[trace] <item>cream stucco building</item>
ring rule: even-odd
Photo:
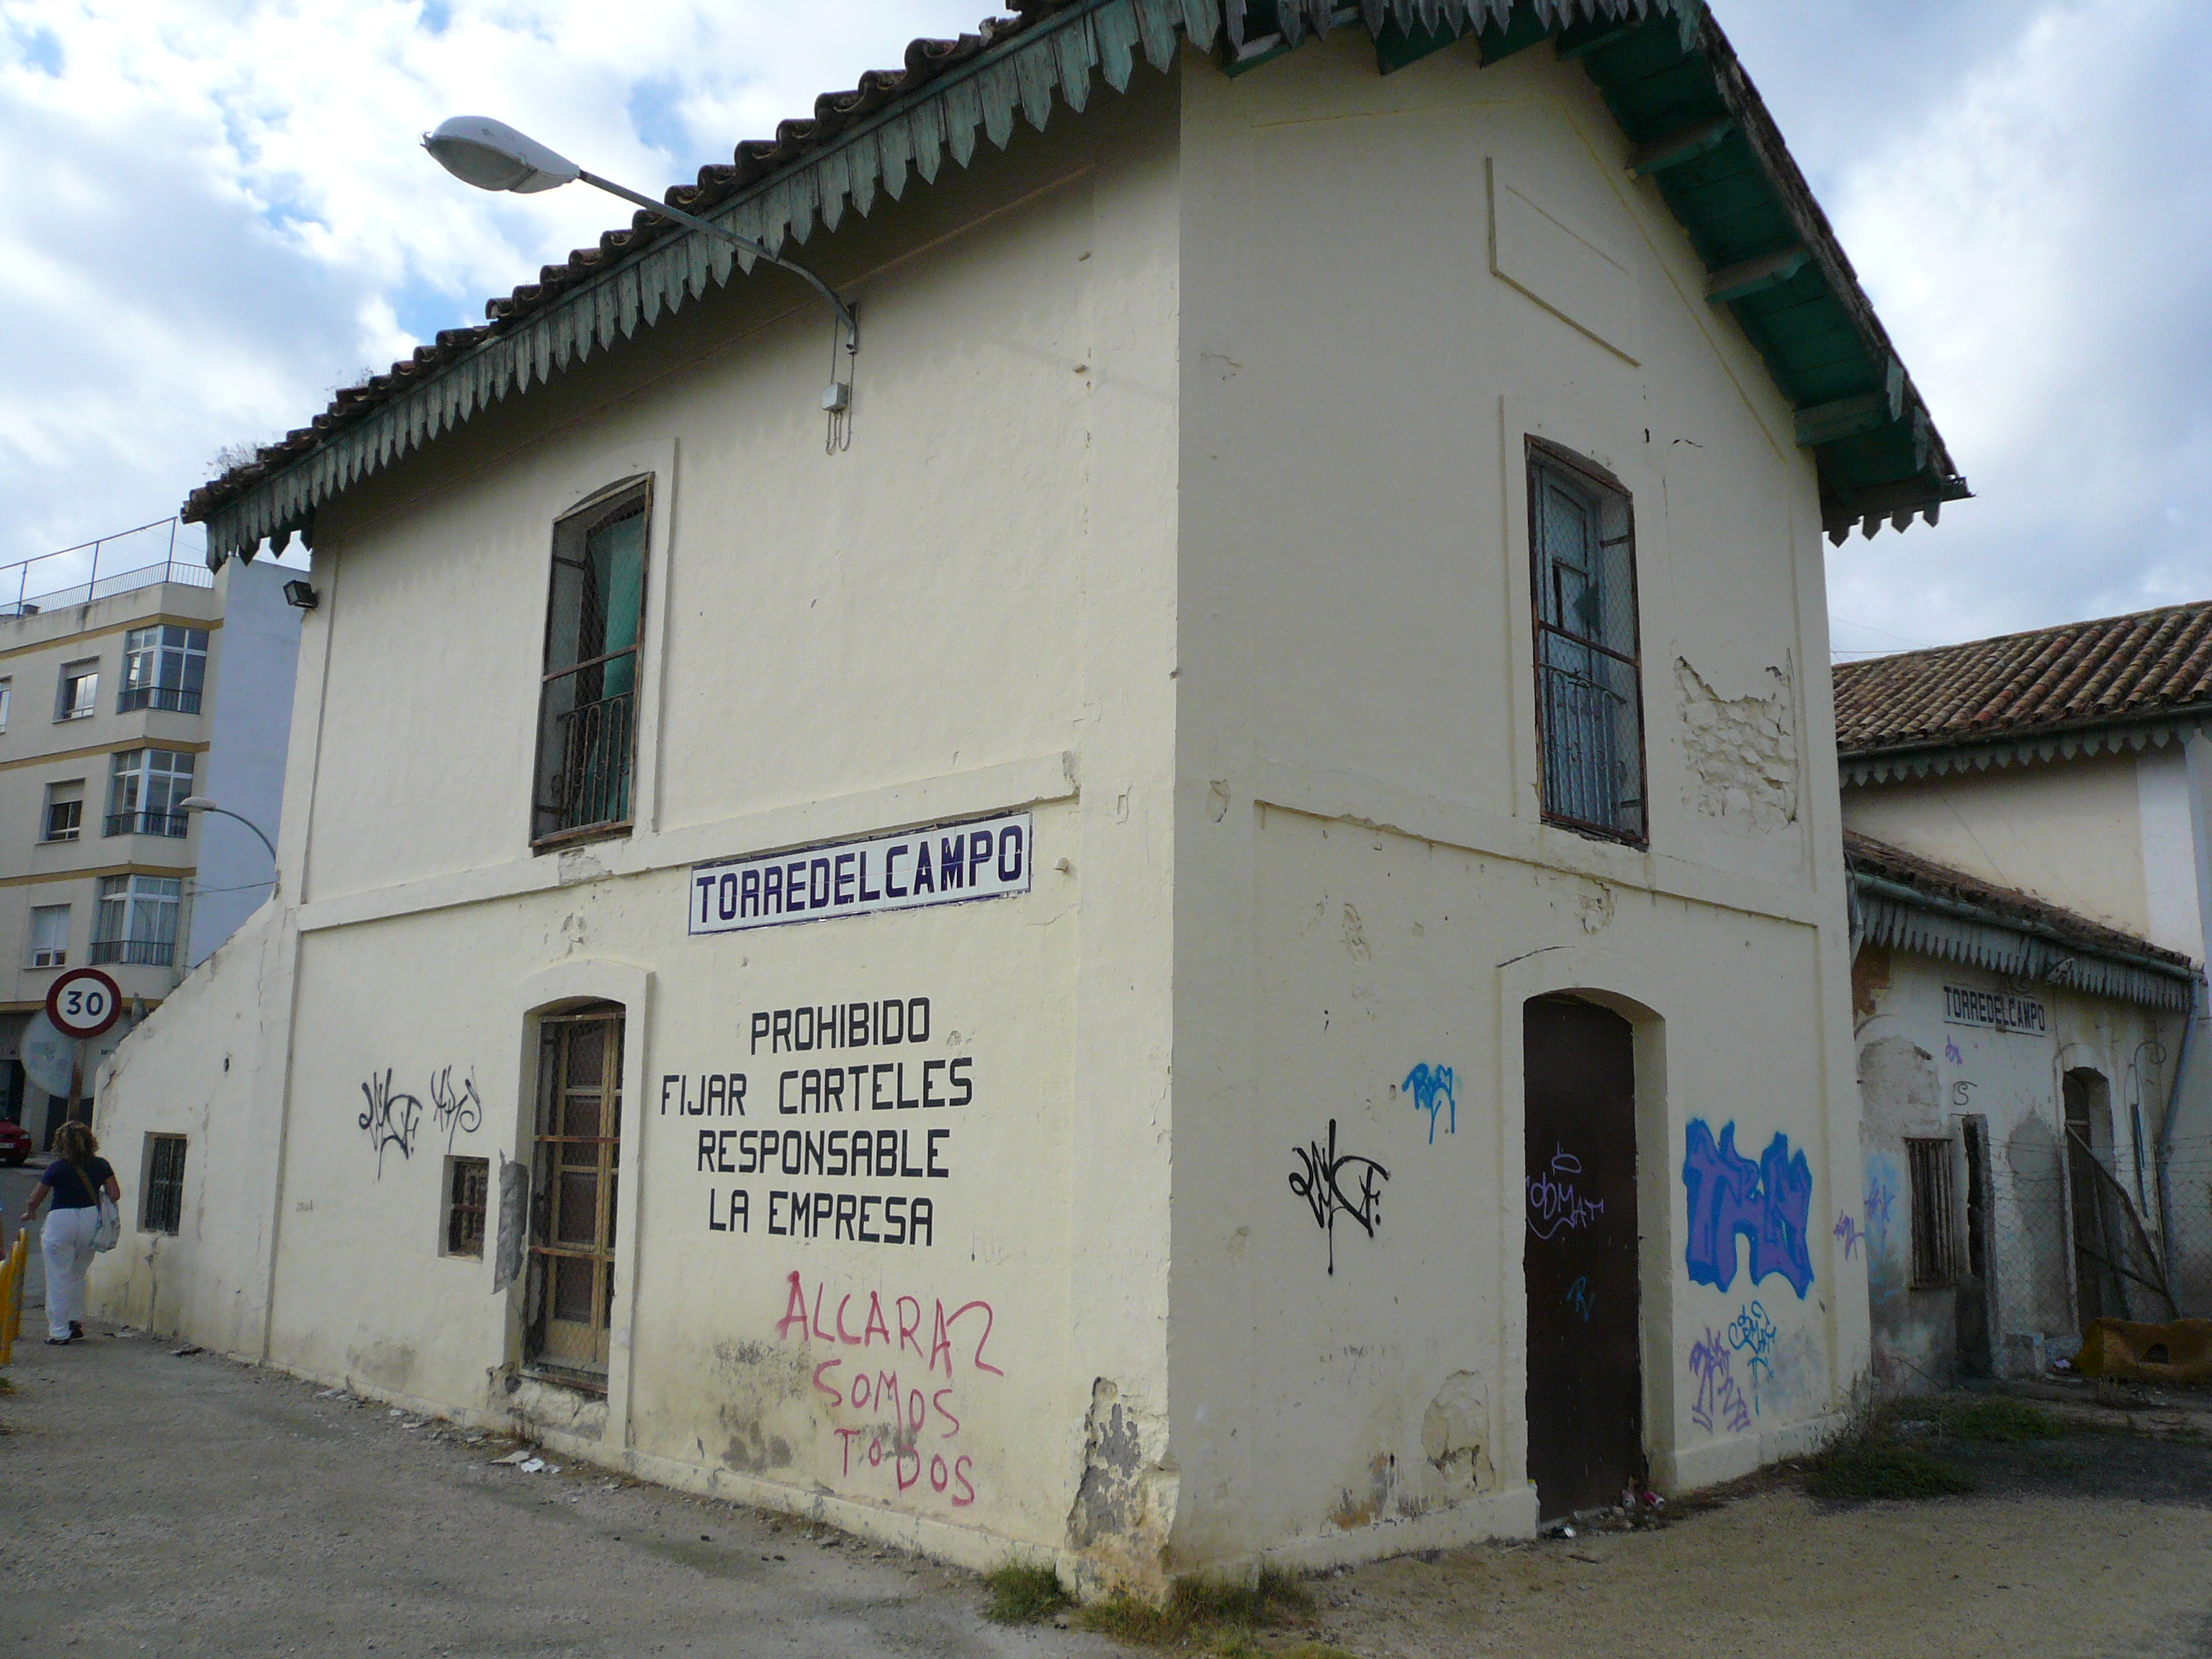
[[[1954,1369],[2026,1369],[2071,1352],[2088,1317],[2156,1319],[2212,1311],[2212,1046],[2207,1046],[2202,973],[2212,906],[2212,605],[2199,603],[1881,658],[1836,672],[1844,823],[1926,894],[1887,890],[1891,916],[1858,961],[1858,1038],[1868,1153],[1867,1215],[1895,1214],[1881,1237],[1870,1228],[1877,1358],[1893,1358],[1899,1383],[1947,1380]],[[1958,1199],[1938,1225],[1912,1198],[1948,1181]],[[1967,1201],[1978,1194],[1984,1217],[1970,1226]],[[2008,999],[2015,1018],[1974,993]]]
[[[1833,1236],[1860,1176],[1823,593],[1822,535],[1934,511],[1964,489],[1723,38],[1697,7],[1613,3],[1411,6],[1274,8],[1273,34],[1201,0],[1073,0],[909,58],[671,198],[780,245],[860,305],[858,353],[799,283],[675,228],[616,234],[194,498],[218,551],[307,533],[314,557],[283,820],[282,893],[123,1049],[102,1094],[106,1134],[187,1137],[186,1205],[177,1233],[128,1235],[99,1280],[111,1313],[426,1410],[526,1425],[553,1447],[705,1492],[792,1509],[967,1562],[1054,1557],[1084,1584],[1351,1559],[1531,1528],[1636,1484],[1693,1487],[1802,1449],[1827,1431],[1869,1359],[1864,1267]]]

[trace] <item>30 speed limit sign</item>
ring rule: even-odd
[[[46,996],[46,1009],[50,1022],[64,1035],[82,1040],[97,1037],[107,1030],[121,1014],[119,989],[110,976],[96,969],[79,968],[64,972],[55,980]]]

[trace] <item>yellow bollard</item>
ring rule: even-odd
[[[12,1363],[12,1346],[20,1331],[27,1262],[28,1228],[19,1228],[14,1244],[0,1269],[0,1366]]]

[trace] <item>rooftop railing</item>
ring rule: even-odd
[[[0,618],[28,617],[167,582],[203,588],[213,586],[214,574],[197,558],[177,559],[178,519],[172,517],[0,568]],[[12,600],[7,599],[5,576],[10,569],[17,573],[17,593]]]

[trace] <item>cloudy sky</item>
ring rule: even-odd
[[[622,217],[589,191],[490,198],[451,181],[414,148],[414,136],[453,112],[498,113],[611,175],[657,189],[874,66],[894,64],[907,38],[974,27],[981,0],[0,0],[0,561],[40,554],[170,514],[227,445],[269,438],[319,410],[333,388],[388,362]],[[1713,0],[1832,216],[1979,499],[1952,507],[1940,528],[1850,542],[1830,559],[1836,645],[1855,653],[1943,641],[2212,594],[2212,101],[2200,93],[2212,21],[2203,0]]]

